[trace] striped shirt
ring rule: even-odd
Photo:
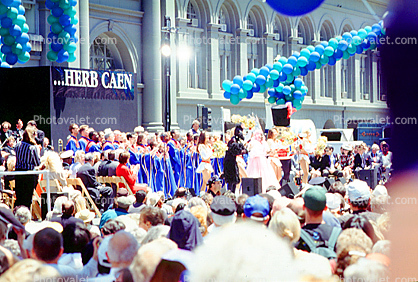
[[[22,142],[17,143],[14,149],[16,153],[16,170],[33,170],[35,167],[40,165],[40,159],[38,151],[36,145],[32,145],[28,143],[22,141]]]

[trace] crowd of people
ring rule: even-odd
[[[277,128],[270,129],[266,139],[259,127],[247,132],[242,123],[222,136],[199,130],[199,123],[194,121],[192,129],[183,136],[177,131],[158,133],[147,133],[141,126],[128,133],[108,129],[100,133],[85,125],[70,124],[66,150],[59,153],[49,146],[44,135],[31,120],[23,131],[23,123],[18,121],[14,132],[9,123],[3,122],[1,164],[5,171],[49,170],[49,179],[56,180],[68,196],[58,197],[44,220],[35,217],[31,208],[33,192],[40,194],[39,180],[48,176],[5,176],[2,182],[4,197],[15,198],[14,208],[2,203],[0,209],[0,281],[29,281],[45,279],[73,278],[100,281],[333,281],[344,278],[348,281],[376,281],[389,275],[389,242],[386,237],[389,229],[389,215],[386,210],[389,195],[384,185],[369,187],[367,183],[356,178],[359,168],[376,168],[383,174],[391,171],[391,153],[387,144],[373,145],[369,151],[365,143],[352,148],[348,145],[342,147],[341,154],[334,154],[333,148],[321,143],[312,144],[309,130],[295,136],[286,135]],[[261,194],[250,196],[241,192],[240,183],[243,177],[262,177]],[[91,211],[80,187],[69,185],[69,178],[80,178],[100,212]],[[281,185],[301,181],[300,192],[291,199],[281,191]],[[127,186],[106,185],[97,180],[102,176],[121,176],[126,180]],[[314,180],[322,177],[342,178],[346,181],[335,181],[330,187]],[[11,193],[5,189],[10,190],[13,179],[15,184]]]

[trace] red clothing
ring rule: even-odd
[[[116,176],[123,176],[131,189],[134,193],[137,191],[133,191],[136,181],[136,177],[128,167],[124,164],[119,164],[116,169]],[[123,184],[122,185],[123,187]]]

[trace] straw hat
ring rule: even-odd
[[[86,223],[90,222],[94,219],[95,215],[95,213],[88,210],[89,209],[84,209],[77,213],[76,213],[75,217],[80,219],[84,221]]]

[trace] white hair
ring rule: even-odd
[[[215,213],[211,212],[210,214],[212,218],[214,223],[218,226],[222,226],[227,224],[231,224],[235,223],[237,218],[236,213],[227,216],[223,215],[219,215]]]
[[[244,222],[246,223],[235,224],[221,229],[217,232],[209,235],[204,244],[195,249],[196,259],[194,267],[190,269],[191,273],[190,281],[298,281],[298,270],[294,268],[296,265],[293,259],[292,251],[288,244],[278,237],[271,231],[253,223]]]
[[[164,225],[158,225],[156,226],[152,226],[148,231],[143,239],[141,243],[141,245],[144,245],[153,241],[159,238],[163,237],[167,237],[168,232],[169,234],[170,226]]]
[[[344,270],[344,280],[348,282],[361,281],[366,282],[381,281],[385,281],[388,274],[388,269],[382,263],[372,260],[365,258],[360,258],[356,263],[349,266]]]
[[[200,198],[198,197],[194,197],[190,199],[187,206],[189,209],[193,207],[194,206],[202,206],[206,211],[207,213],[207,207],[206,203]]]
[[[390,250],[391,242],[388,240],[380,240],[376,242],[372,249],[372,253],[379,253],[384,255],[389,256],[390,252]]]
[[[134,258],[136,254],[139,247],[138,242],[134,236],[126,231],[123,230],[116,232],[110,240],[107,252],[110,262],[126,262],[130,264]]]
[[[63,204],[68,201],[68,198],[65,196],[61,196],[57,198],[56,199],[54,203],[53,213],[60,214],[62,214],[62,204]]]
[[[31,220],[31,213],[29,209],[25,206],[20,206],[16,211],[15,216],[18,220],[20,223],[25,224]]]

